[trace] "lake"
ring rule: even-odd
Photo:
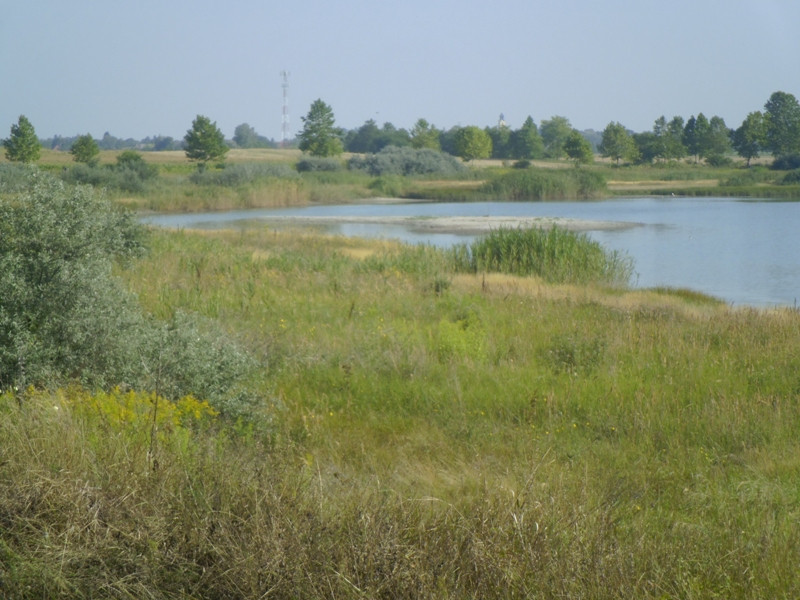
[[[148,223],[170,227],[201,228],[238,227],[277,217],[336,217],[345,219],[327,226],[330,232],[350,236],[395,238],[412,243],[426,243],[441,246],[470,241],[475,236],[450,233],[421,233],[409,227],[391,224],[347,222],[346,218],[381,217],[483,217],[546,217],[634,223],[634,228],[589,230],[585,233],[609,249],[623,251],[635,261],[634,287],[668,286],[693,289],[722,299],[733,305],[768,306],[795,306],[800,294],[800,202],[760,201],[725,198],[627,198],[592,202],[505,202],[324,205],[287,209],[261,209],[212,213],[150,216],[144,219]]]

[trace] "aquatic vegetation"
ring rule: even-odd
[[[495,176],[478,189],[480,195],[494,199],[508,201],[531,201],[597,198],[606,192],[606,179],[600,172],[583,169],[546,169],[528,168],[526,169],[517,169]]]
[[[554,227],[548,230],[535,228],[521,229],[501,228],[469,244],[454,248],[451,253],[457,269],[473,272],[499,272],[524,276],[533,275],[552,283],[600,283],[612,285],[627,285],[632,275],[633,265],[631,260],[619,252],[607,250],[584,234],[572,232]]]

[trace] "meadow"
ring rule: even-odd
[[[64,384],[4,390],[0,399],[0,591],[5,597],[78,598],[788,598],[800,596],[800,447],[800,312],[736,309],[690,290],[631,290],[617,277],[567,268],[541,272],[517,271],[514,261],[476,262],[433,248],[265,228],[240,231],[149,231],[144,255],[114,267],[113,274],[150,318],[166,322],[181,312],[209,320],[251,356],[256,367],[240,383],[257,405],[237,412],[190,395],[161,396],[151,390]],[[544,231],[543,238],[489,241],[491,248],[546,248],[548,234],[579,262],[595,250]]]
[[[775,171],[768,168],[769,158],[755,160],[751,168],[745,168],[743,161],[733,161],[728,165],[713,167],[688,160],[641,165],[617,166],[602,158],[577,170],[569,162],[554,160],[530,161],[530,169],[516,169],[511,162],[499,160],[475,160],[458,173],[409,175],[351,170],[346,165],[357,156],[348,154],[328,161],[327,167],[335,166],[336,170],[314,170],[298,173],[294,167],[303,156],[293,149],[231,149],[222,168],[212,165],[206,174],[198,174],[196,167],[181,151],[141,152],[143,162],[155,168],[157,176],[144,179],[137,177],[109,179],[107,171],[113,167],[122,153],[118,151],[102,151],[97,168],[79,178],[83,165],[76,165],[67,151],[43,150],[39,167],[76,183],[87,183],[104,188],[116,202],[135,211],[183,212],[295,206],[308,204],[353,202],[377,196],[448,201],[480,201],[500,197],[525,201],[658,195],[750,197],[795,199],[800,197],[800,186],[795,172]]]

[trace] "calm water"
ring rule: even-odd
[[[208,228],[241,225],[272,216],[532,216],[560,217],[639,223],[638,227],[612,231],[592,231],[587,233],[608,248],[625,252],[635,260],[636,275],[633,284],[638,287],[666,286],[691,288],[723,299],[734,305],[770,306],[775,305],[795,305],[800,295],[800,202],[747,201],[732,199],[639,198],[596,202],[472,203],[368,204],[306,207],[297,209],[261,210],[150,217],[147,222],[165,226]],[[417,234],[403,227],[352,223],[332,225],[331,231],[350,236],[395,238],[414,243],[427,243],[443,246],[471,240],[471,236],[447,234]]]

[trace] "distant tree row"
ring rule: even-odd
[[[5,148],[7,160],[17,162],[34,162],[38,160],[43,146],[54,150],[69,151],[77,162],[91,164],[101,150],[131,150],[154,151],[185,150],[186,139],[176,140],[169,136],[156,135],[137,140],[132,138],[122,139],[105,132],[102,138],[96,139],[89,134],[72,136],[55,135],[51,138],[39,139],[31,122],[25,115],[21,115],[16,124],[11,125],[11,135],[6,140],[0,140]],[[275,142],[258,134],[247,122],[236,127],[233,139],[229,141],[222,140],[226,146],[245,148],[273,148],[278,146]]]
[[[729,129],[721,117],[713,116],[710,120],[702,113],[690,117],[685,123],[683,117],[675,116],[668,122],[663,115],[656,120],[651,132],[631,133],[618,122],[610,123],[603,132],[599,149],[602,154],[616,161],[645,162],[680,159],[690,156],[697,162],[702,159],[713,165],[723,163],[732,149],[750,165],[751,160],[766,152],[778,159],[800,154],[800,104],[793,95],[783,92],[774,92],[766,103],[764,112],[751,112],[737,129]]]
[[[54,149],[68,149],[76,162],[96,166],[100,150],[125,150],[133,148],[139,149],[166,150],[184,149],[188,158],[197,162],[203,167],[210,161],[223,159],[229,148],[221,131],[208,117],[198,114],[182,141],[177,143],[172,137],[158,136],[141,141],[116,139],[107,132],[101,140],[96,140],[89,134],[67,138],[56,136],[50,140],[50,147]],[[42,143],[36,135],[34,127],[26,116],[21,115],[17,123],[12,125],[9,138],[2,141],[7,159],[13,162],[30,163],[35,162],[40,158]],[[256,134],[254,129],[245,123],[236,128],[234,145],[250,148],[275,146],[272,142]]]
[[[511,158],[520,160],[550,157],[555,158],[569,157],[579,162],[590,162],[592,155],[592,148],[579,132],[573,129],[565,117],[555,117],[542,123],[541,132],[530,115],[518,130],[512,130],[502,123],[495,127],[482,129],[475,126],[454,127],[447,130],[440,130],[423,118],[418,119],[410,131],[397,128],[390,123],[385,123],[380,128],[374,120],[370,119],[357,129],[345,131],[336,126],[332,108],[320,99],[313,102],[307,115],[302,118],[304,125],[298,136],[300,149],[314,156],[325,157],[338,155],[345,151],[355,153],[377,153],[388,146],[407,147],[442,151],[467,161],[483,158]]]
[[[123,139],[114,136],[106,131],[103,136],[94,140],[100,150],[126,150],[159,151],[182,150],[182,142],[171,137],[161,135],[149,136],[141,140],[130,138]],[[56,135],[50,138],[40,140],[43,147],[57,150],[68,151],[79,138],[84,137],[80,135],[70,136]]]
[[[554,116],[537,127],[530,115],[519,129],[513,131],[501,119],[497,126],[482,129],[470,126],[439,130],[424,119],[419,119],[409,132],[386,123],[380,128],[372,118],[357,129],[346,132],[336,127],[332,108],[318,99],[303,119],[304,127],[299,136],[301,150],[317,156],[332,156],[345,151],[356,153],[376,153],[388,146],[407,146],[440,150],[469,161],[476,158],[527,159],[568,157],[577,163],[592,162],[593,150],[588,133],[575,130],[565,116]],[[729,129],[721,117],[713,115],[709,120],[702,112],[686,120],[678,115],[668,121],[663,115],[655,120],[652,131],[634,133],[618,122],[609,123],[600,136],[597,149],[602,155],[618,162],[647,163],[694,157],[695,162],[703,160],[712,165],[724,163],[733,149],[750,164],[751,159],[768,152],[777,158],[800,154],[800,105],[792,94],[775,91],[765,105],[765,112],[751,112],[738,129]]]
[[[335,156],[345,151],[359,154],[376,153],[389,146],[423,148],[446,152],[467,161],[484,158],[525,160],[547,158],[560,159],[566,157],[578,163],[592,162],[594,150],[589,138],[596,137],[597,152],[617,162],[648,163],[693,157],[696,162],[703,160],[712,165],[723,163],[734,149],[749,164],[752,159],[768,152],[777,158],[800,155],[800,103],[791,93],[774,92],[761,111],[751,112],[737,129],[730,129],[719,115],[708,118],[701,112],[688,118],[675,116],[669,121],[663,116],[656,119],[651,131],[634,133],[618,122],[609,123],[601,134],[576,131],[565,116],[553,116],[537,125],[529,115],[518,129],[510,129],[502,119],[494,127],[458,126],[443,131],[420,117],[409,132],[386,121],[381,127],[371,118],[360,127],[347,131],[336,126],[332,108],[320,99],[313,102],[307,115],[302,117],[303,127],[297,138],[299,148],[312,156]],[[199,114],[182,142],[162,135],[140,141],[118,139],[106,133],[101,140],[93,140],[89,135],[67,138],[56,136],[50,140],[50,148],[69,149],[77,162],[91,163],[96,158],[96,150],[131,148],[161,150],[185,149],[188,157],[204,165],[210,161],[221,160],[229,147],[254,148],[276,146],[273,141],[257,134],[253,127],[246,123],[237,126],[232,141],[226,141],[216,124]],[[11,136],[3,141],[8,160],[26,162],[38,161],[41,145],[29,120],[23,115],[11,129]]]

